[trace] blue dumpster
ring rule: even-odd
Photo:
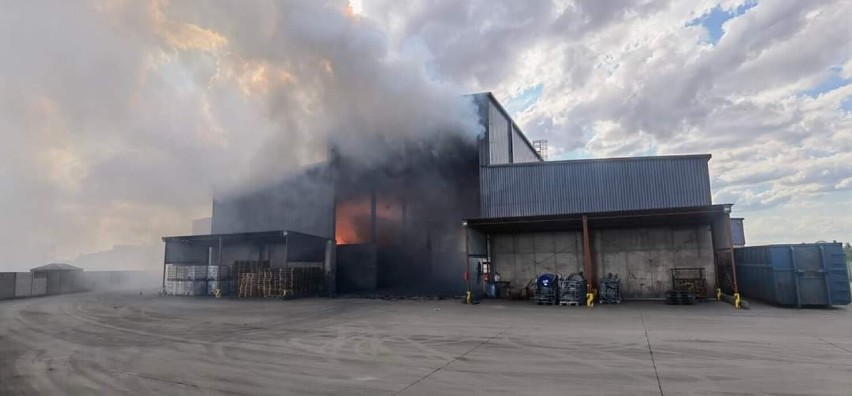
[[[756,299],[780,305],[801,307],[812,306],[848,305],[852,299],[850,295],[850,282],[844,254],[840,243],[818,243],[814,244],[798,244],[755,246],[743,247],[734,249],[738,287],[740,293],[743,297]]]

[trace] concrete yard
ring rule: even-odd
[[[353,299],[309,299],[285,301],[254,301],[181,297],[140,296],[136,293],[90,293],[0,302],[0,394],[231,394],[248,395],[313,394],[368,395],[509,394],[513,395],[626,394],[790,394],[852,395],[852,308],[822,310],[785,309],[752,303],[752,309],[737,311],[725,303],[711,302],[693,306],[672,306],[648,302],[589,308],[546,307],[524,302],[488,302],[470,307],[454,301],[392,301]]]

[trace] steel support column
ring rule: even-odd
[[[467,285],[467,290],[469,294],[471,291],[471,284],[470,279],[471,275],[469,247],[469,229],[466,223],[462,226],[464,227],[465,249],[465,255],[464,259],[465,267],[465,278]]]
[[[737,294],[739,293],[738,288],[736,268],[733,245],[732,240],[732,234],[730,217],[727,213],[724,219],[727,225],[728,249],[730,255],[732,276],[733,289],[733,293]]]
[[[222,256],[223,240],[222,236],[219,236],[218,241],[217,264],[217,280],[216,284],[218,289],[222,290],[221,280],[222,262]]]
[[[595,277],[592,260],[590,239],[587,216],[583,214],[582,219],[583,253],[583,265],[585,277],[587,281],[587,285],[590,290],[596,287]]]
[[[163,267],[162,283],[162,287],[163,293],[165,290],[166,275],[166,271],[168,252],[169,242],[165,242],[164,254]]]

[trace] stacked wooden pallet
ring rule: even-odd
[[[258,288],[258,280],[259,278],[257,273],[242,273],[240,277],[239,288],[239,297],[243,298],[246,297],[256,297],[259,295]]]
[[[259,285],[260,295],[267,298],[270,297],[276,297],[280,295],[279,289],[274,288],[273,285],[274,284],[273,280],[277,275],[276,271],[270,271],[264,271],[258,274],[260,279],[258,279]]]
[[[322,267],[293,267],[275,270],[265,270],[257,272],[238,272],[238,297],[242,298],[251,297],[273,297],[305,295],[318,293],[323,289],[324,281],[324,273]]]

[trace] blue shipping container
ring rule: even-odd
[[[736,274],[740,293],[745,297],[782,305],[799,307],[814,306],[848,305],[852,299],[850,295],[850,279],[841,243],[819,243],[817,244],[800,244],[755,246],[735,248]]]

